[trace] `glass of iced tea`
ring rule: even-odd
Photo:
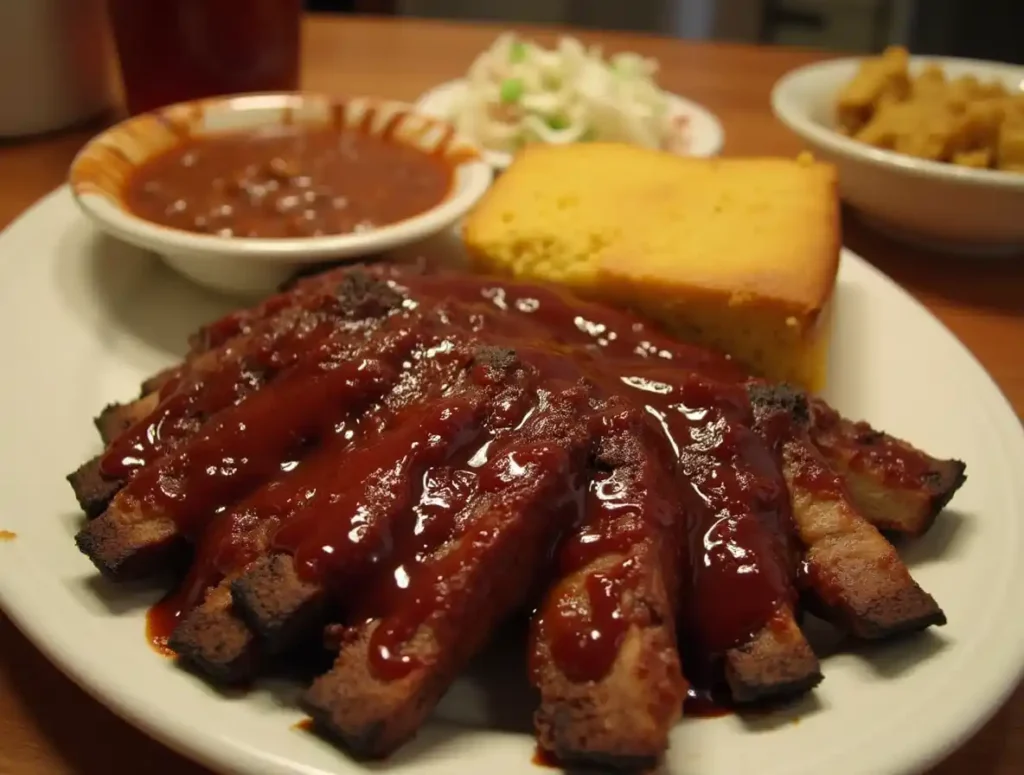
[[[296,90],[299,84],[300,27],[303,0],[109,0],[109,12],[120,64],[127,108],[134,114],[177,102],[230,93]]]

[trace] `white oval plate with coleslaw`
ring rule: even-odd
[[[682,155],[698,157],[709,157],[717,155],[722,149],[724,142],[724,129],[715,115],[702,105],[675,94],[666,93],[670,112],[677,121],[679,134],[673,146],[673,152]],[[441,84],[420,96],[415,105],[418,111],[427,115],[451,121],[454,107],[462,98],[468,86],[465,79],[457,79]],[[511,162],[514,154],[508,152],[491,150],[484,147],[483,156],[496,170],[504,170]]]

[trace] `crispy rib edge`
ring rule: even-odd
[[[945,616],[933,598],[916,584],[894,547],[852,504],[845,482],[809,438],[811,408],[804,393],[790,387],[754,385],[750,390],[758,431],[777,440],[782,470],[790,495],[794,525],[805,548],[802,581],[810,608],[860,639],[883,639],[945,623]],[[782,431],[776,439],[771,427],[780,422]]]
[[[238,615],[259,637],[269,652],[279,652],[288,648],[323,621],[326,596],[322,586],[300,579],[290,554],[275,553],[256,560],[245,572],[231,582],[230,589]]]
[[[833,469],[843,477],[854,506],[866,519],[882,531],[916,537],[926,532],[966,480],[966,464],[958,459],[936,459],[905,441],[843,417],[821,399],[813,398],[808,401],[810,424],[808,428],[811,440]],[[853,466],[852,460],[879,442],[897,445],[907,455],[918,458],[919,467],[927,471],[920,485],[916,487],[892,483],[886,468],[869,465]]]
[[[795,438],[784,444],[784,472],[791,495],[795,524],[806,549],[805,561],[806,579],[814,598],[815,607],[829,619],[859,638],[872,639],[886,638],[946,623],[945,615],[934,599],[915,582],[890,542],[852,507],[838,475],[833,474],[834,484],[829,495],[813,492],[801,483],[801,466],[821,464],[813,460],[817,453],[806,439]]]
[[[150,394],[158,392],[162,387],[178,375],[182,367],[179,365],[175,365],[162,370],[144,380],[140,386],[140,398],[144,398]]]
[[[113,403],[106,406],[95,419],[94,423],[104,444],[108,445],[134,424],[145,418],[158,407],[160,401],[159,392],[153,392],[126,404]]]
[[[940,514],[966,480],[965,464],[957,460],[936,461],[927,487],[919,490],[887,486],[884,481],[884,472],[878,475],[868,471],[857,471],[842,463],[829,458],[846,483],[852,502],[865,518],[879,529],[893,534],[917,537],[927,532]]]
[[[819,661],[806,639],[791,610],[787,606],[779,609],[774,618],[744,645],[730,650],[725,655],[724,667],[725,677],[734,701],[741,704],[760,702],[773,699],[784,699],[806,693],[819,684],[823,678]]]
[[[250,679],[258,669],[261,650],[253,632],[234,610],[230,582],[226,580],[208,590],[203,602],[191,611],[174,630],[167,644],[186,663],[191,665],[216,682],[235,683]]]
[[[674,608],[659,563],[659,552],[647,541],[625,557],[600,559],[556,585],[535,620],[531,642],[536,668],[534,682],[541,694],[541,703],[533,717],[539,741],[543,749],[551,752],[564,764],[574,766],[598,766],[624,770],[646,769],[655,766],[668,747],[668,735],[681,714],[687,688],[676,644]],[[587,594],[578,585],[590,574],[624,560],[644,567],[640,590],[629,601],[639,619],[625,634],[608,674],[599,680],[576,682],[565,676],[551,657],[543,620],[560,612],[558,601],[566,595],[574,597]]]
[[[102,454],[87,461],[66,477],[82,510],[88,519],[93,519],[102,514],[125,482],[118,480],[114,480],[104,477],[101,470]],[[159,398],[154,392],[128,404],[111,404],[104,408],[94,422],[104,444],[109,445],[130,427],[150,414],[158,406]]]
[[[102,514],[121,487],[122,482],[105,479],[101,474],[100,465],[102,454],[89,460],[65,478],[71,486],[77,501],[80,507],[88,519],[93,520]]]
[[[548,472],[532,479],[523,491],[472,507],[477,514],[468,532],[457,540],[459,546],[470,540],[475,550],[473,561],[461,563],[457,572],[448,576],[449,605],[430,614],[407,645],[422,661],[409,675],[394,681],[380,681],[368,667],[370,638],[382,619],[351,629],[331,670],[317,679],[304,697],[304,705],[319,728],[358,756],[375,758],[386,755],[413,736],[456,675],[484,644],[497,624],[526,601],[535,578],[546,563],[549,546],[560,530],[558,518],[541,519],[535,510],[543,509],[567,487],[574,463],[557,473]],[[450,547],[439,552],[440,563],[459,547]],[[507,514],[510,497],[518,501]]]
[[[623,640],[610,672],[598,682],[573,683],[561,675],[543,680],[541,704],[533,716],[540,746],[555,755],[560,763],[572,767],[603,767],[626,771],[645,770],[655,767],[668,746],[668,735],[681,713],[686,690],[673,635],[673,623],[669,621],[631,627]],[[675,710],[667,715],[647,711],[650,703]],[[556,670],[548,664],[544,672]]]
[[[170,518],[146,516],[136,508],[118,513],[118,520],[108,518],[109,511],[88,522],[76,536],[76,543],[79,549],[91,559],[103,575],[121,581],[141,578],[149,575],[153,568],[171,566],[186,547],[175,523]]]

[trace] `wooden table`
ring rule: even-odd
[[[94,702],[50,665],[0,613],[0,773],[14,775],[117,775],[145,771],[149,775],[201,775],[206,771],[159,746]],[[861,228],[849,217],[845,230],[845,243],[907,287],[973,351],[1003,389],[1019,414],[1024,415],[1024,264],[1019,260],[970,263],[900,247]],[[497,28],[391,20],[313,18],[306,27],[304,81],[308,89],[340,93],[366,93],[411,100],[432,85],[459,75],[496,34]],[[703,103],[720,116],[726,128],[726,154],[794,154],[801,146],[773,117],[768,106],[771,84],[786,71],[820,57],[809,52],[724,45],[698,45],[635,35],[587,34],[586,39],[602,42],[607,49],[634,49],[661,60],[663,86]],[[34,201],[61,183],[72,156],[98,126],[0,146],[0,227],[5,226]],[[1024,688],[1019,687],[1010,702],[966,745],[930,775],[1017,775],[1024,772]],[[539,39],[553,40],[551,33],[536,32]]]

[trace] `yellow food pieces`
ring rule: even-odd
[[[865,60],[854,77],[839,94],[836,105],[836,122],[841,132],[870,145],[924,159],[975,168],[1024,171],[1024,94],[1010,92],[1000,81],[985,82],[972,75],[951,78],[936,64],[927,65],[914,75],[910,73],[906,49],[891,47],[880,56]]]

